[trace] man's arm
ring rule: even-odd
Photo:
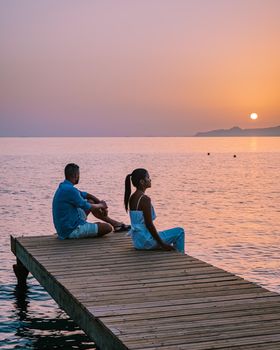
[[[102,200],[99,199],[93,195],[89,193],[85,192],[79,191],[82,197],[85,201],[93,207],[87,209],[86,211],[87,213],[90,211],[96,216],[100,215],[101,213],[105,218],[108,214],[108,207],[106,202]]]
[[[105,202],[101,201],[97,203],[93,202],[94,201],[89,201],[86,199],[87,195],[84,191],[84,193],[74,188],[68,193],[69,202],[73,204],[75,207],[80,208],[86,211],[90,211],[93,212],[97,210],[106,210],[107,206]]]
[[[91,203],[98,204],[102,201],[95,196],[89,193],[83,191],[79,191],[81,195],[84,199],[89,200]]]
[[[100,200],[96,197],[93,195],[89,193],[87,193],[86,198],[88,200],[90,200],[94,202],[95,204],[99,204],[100,202]]]

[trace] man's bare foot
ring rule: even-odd
[[[114,231],[115,233],[129,231],[131,227],[130,225],[127,225],[123,223],[119,223],[121,224],[114,226]]]

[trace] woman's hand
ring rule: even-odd
[[[142,197],[140,210],[144,211],[143,212],[145,224],[150,233],[157,243],[160,248],[165,251],[172,251],[176,249],[171,245],[164,243],[161,239],[153,223],[152,216],[152,207],[150,198],[145,195]]]

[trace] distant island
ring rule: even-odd
[[[280,136],[280,126],[265,128],[246,129],[242,129],[236,126],[229,129],[221,129],[204,132],[199,132],[194,135],[196,137],[231,137],[238,136],[236,137],[255,136]]]

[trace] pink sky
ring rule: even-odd
[[[237,126],[244,128],[276,126],[280,124],[280,0],[127,0],[109,1],[73,0],[2,0],[0,4],[0,77],[0,136],[188,136],[200,131]],[[248,116],[252,112],[258,113],[259,117],[256,121],[251,121]]]

